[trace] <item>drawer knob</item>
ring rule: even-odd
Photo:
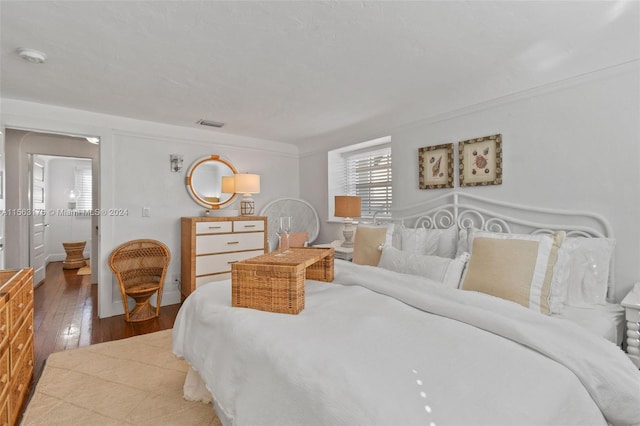
[[[227,263],[229,264],[233,264],[239,262],[236,260],[232,261],[228,261]]]
[[[219,226],[209,226],[209,229],[220,229],[223,227]]]
[[[252,228],[256,226],[255,224],[251,225],[244,225],[244,228]]]
[[[24,307],[24,303],[20,303],[18,306],[19,309],[22,309]]]
[[[17,348],[16,347],[17,351],[21,351],[24,347],[24,343],[20,343],[22,344],[19,344]]]
[[[239,244],[239,241],[231,241],[226,243],[229,245]]]

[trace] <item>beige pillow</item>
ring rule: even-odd
[[[358,225],[356,229],[354,240],[354,246],[352,262],[358,264],[376,266],[378,265],[380,259],[381,253],[380,249],[385,243],[387,235],[387,226],[362,225]]]
[[[557,252],[565,236],[565,232],[557,232],[551,235],[539,235],[507,234],[483,232],[473,233],[473,239],[471,243],[471,256],[462,286],[464,290],[478,291],[518,303],[533,310],[546,314],[550,313],[549,299],[553,268],[557,260]]]
[[[288,235],[289,247],[305,247],[307,242],[308,234],[307,232],[300,232],[296,233],[291,233]],[[279,245],[280,248],[286,245],[287,237],[286,235],[281,235]],[[283,245],[283,241],[285,242]]]

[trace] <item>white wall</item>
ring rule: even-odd
[[[150,238],[162,241],[169,247],[172,257],[168,277],[180,275],[180,217],[200,215],[204,210],[189,197],[184,181],[184,176],[191,163],[201,156],[219,155],[232,163],[239,172],[249,172],[261,175],[261,193],[254,195],[257,211],[270,200],[282,197],[295,197],[299,195],[298,149],[294,146],[274,141],[229,135],[210,128],[180,127],[70,109],[3,98],[1,102],[2,112],[0,127],[48,132],[100,137],[100,182],[99,204],[103,211],[121,210],[128,213],[123,216],[103,215],[99,217],[99,253],[96,265],[99,269],[99,316],[104,317],[123,313],[120,295],[108,266],[108,255],[119,243],[137,238]],[[163,305],[179,302],[180,296],[177,286],[167,283],[163,297]],[[182,173],[170,172],[169,154],[183,154],[185,166]],[[151,217],[142,217],[143,206],[150,207]],[[23,252],[25,246],[7,248]]]
[[[640,67],[638,62],[539,88],[398,128],[386,130],[375,135],[333,135],[325,141],[331,148],[388,135],[392,136],[394,206],[407,206],[441,195],[447,189],[423,190],[418,189],[418,148],[500,133],[503,138],[503,184],[499,186],[465,188],[466,192],[494,199],[553,208],[586,210],[600,213],[612,223],[617,238],[616,261],[617,300],[621,300],[634,282],[640,280],[640,166]],[[306,149],[300,157],[301,192],[316,205],[321,219],[327,220],[327,149]],[[338,237],[339,225],[324,222],[318,242],[326,242]]]
[[[89,258],[92,234],[91,229],[91,216],[79,216],[50,214],[44,219],[49,226],[46,231],[45,255],[48,262],[65,260],[66,256],[62,243],[72,241],[87,241],[84,253],[85,258]],[[82,167],[91,168],[91,160],[87,159],[56,157],[46,157],[45,171],[46,175],[45,183],[46,187],[46,205],[48,210],[68,210],[68,201],[67,190],[75,188],[75,167]]]

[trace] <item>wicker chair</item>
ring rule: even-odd
[[[140,239],[124,243],[112,251],[109,260],[109,266],[117,277],[120,289],[127,322],[138,322],[154,318],[159,316],[163,286],[167,269],[170,259],[170,253],[167,247],[159,241],[147,239]],[[129,312],[128,296],[136,301],[135,307]],[[157,291],[156,307],[150,304],[149,299]]]

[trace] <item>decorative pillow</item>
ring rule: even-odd
[[[352,262],[358,264],[376,266],[380,260],[381,252],[381,247],[386,244],[391,245],[394,225],[374,225],[358,224],[354,238],[354,246]]]
[[[516,302],[531,309],[548,315],[550,313],[549,298],[554,265],[556,264],[558,250],[565,236],[565,232],[557,232],[551,235],[535,235],[482,232],[474,232],[471,241],[471,255],[462,286],[464,290],[478,291]]]
[[[382,250],[382,254],[380,258],[379,267],[397,272],[424,277],[443,283],[446,287],[458,288],[463,271],[469,258],[468,252],[455,259],[413,253],[399,250],[389,245],[385,245]]]
[[[289,247],[305,247],[307,243],[308,236],[308,232],[299,232],[297,233],[290,233],[288,237],[289,239]],[[283,241],[287,242],[286,241],[286,236],[281,234],[279,243],[279,247],[283,247]]]
[[[417,228],[403,228],[401,231],[401,247],[402,251],[419,254],[428,255],[435,255],[438,248],[438,235],[423,227],[419,227]]]
[[[438,242],[438,246],[437,255],[443,257],[447,257],[452,259],[456,257],[456,253],[458,236],[458,229],[457,225],[448,228],[432,230],[434,232],[439,235]],[[463,253],[468,251],[469,250],[464,250]]]
[[[558,313],[562,311],[564,304],[579,307],[590,307],[594,305],[606,303],[606,299],[608,287],[610,266],[615,244],[615,239],[579,237],[567,237],[563,243],[558,253],[558,260],[554,268],[550,301],[552,313]]]

